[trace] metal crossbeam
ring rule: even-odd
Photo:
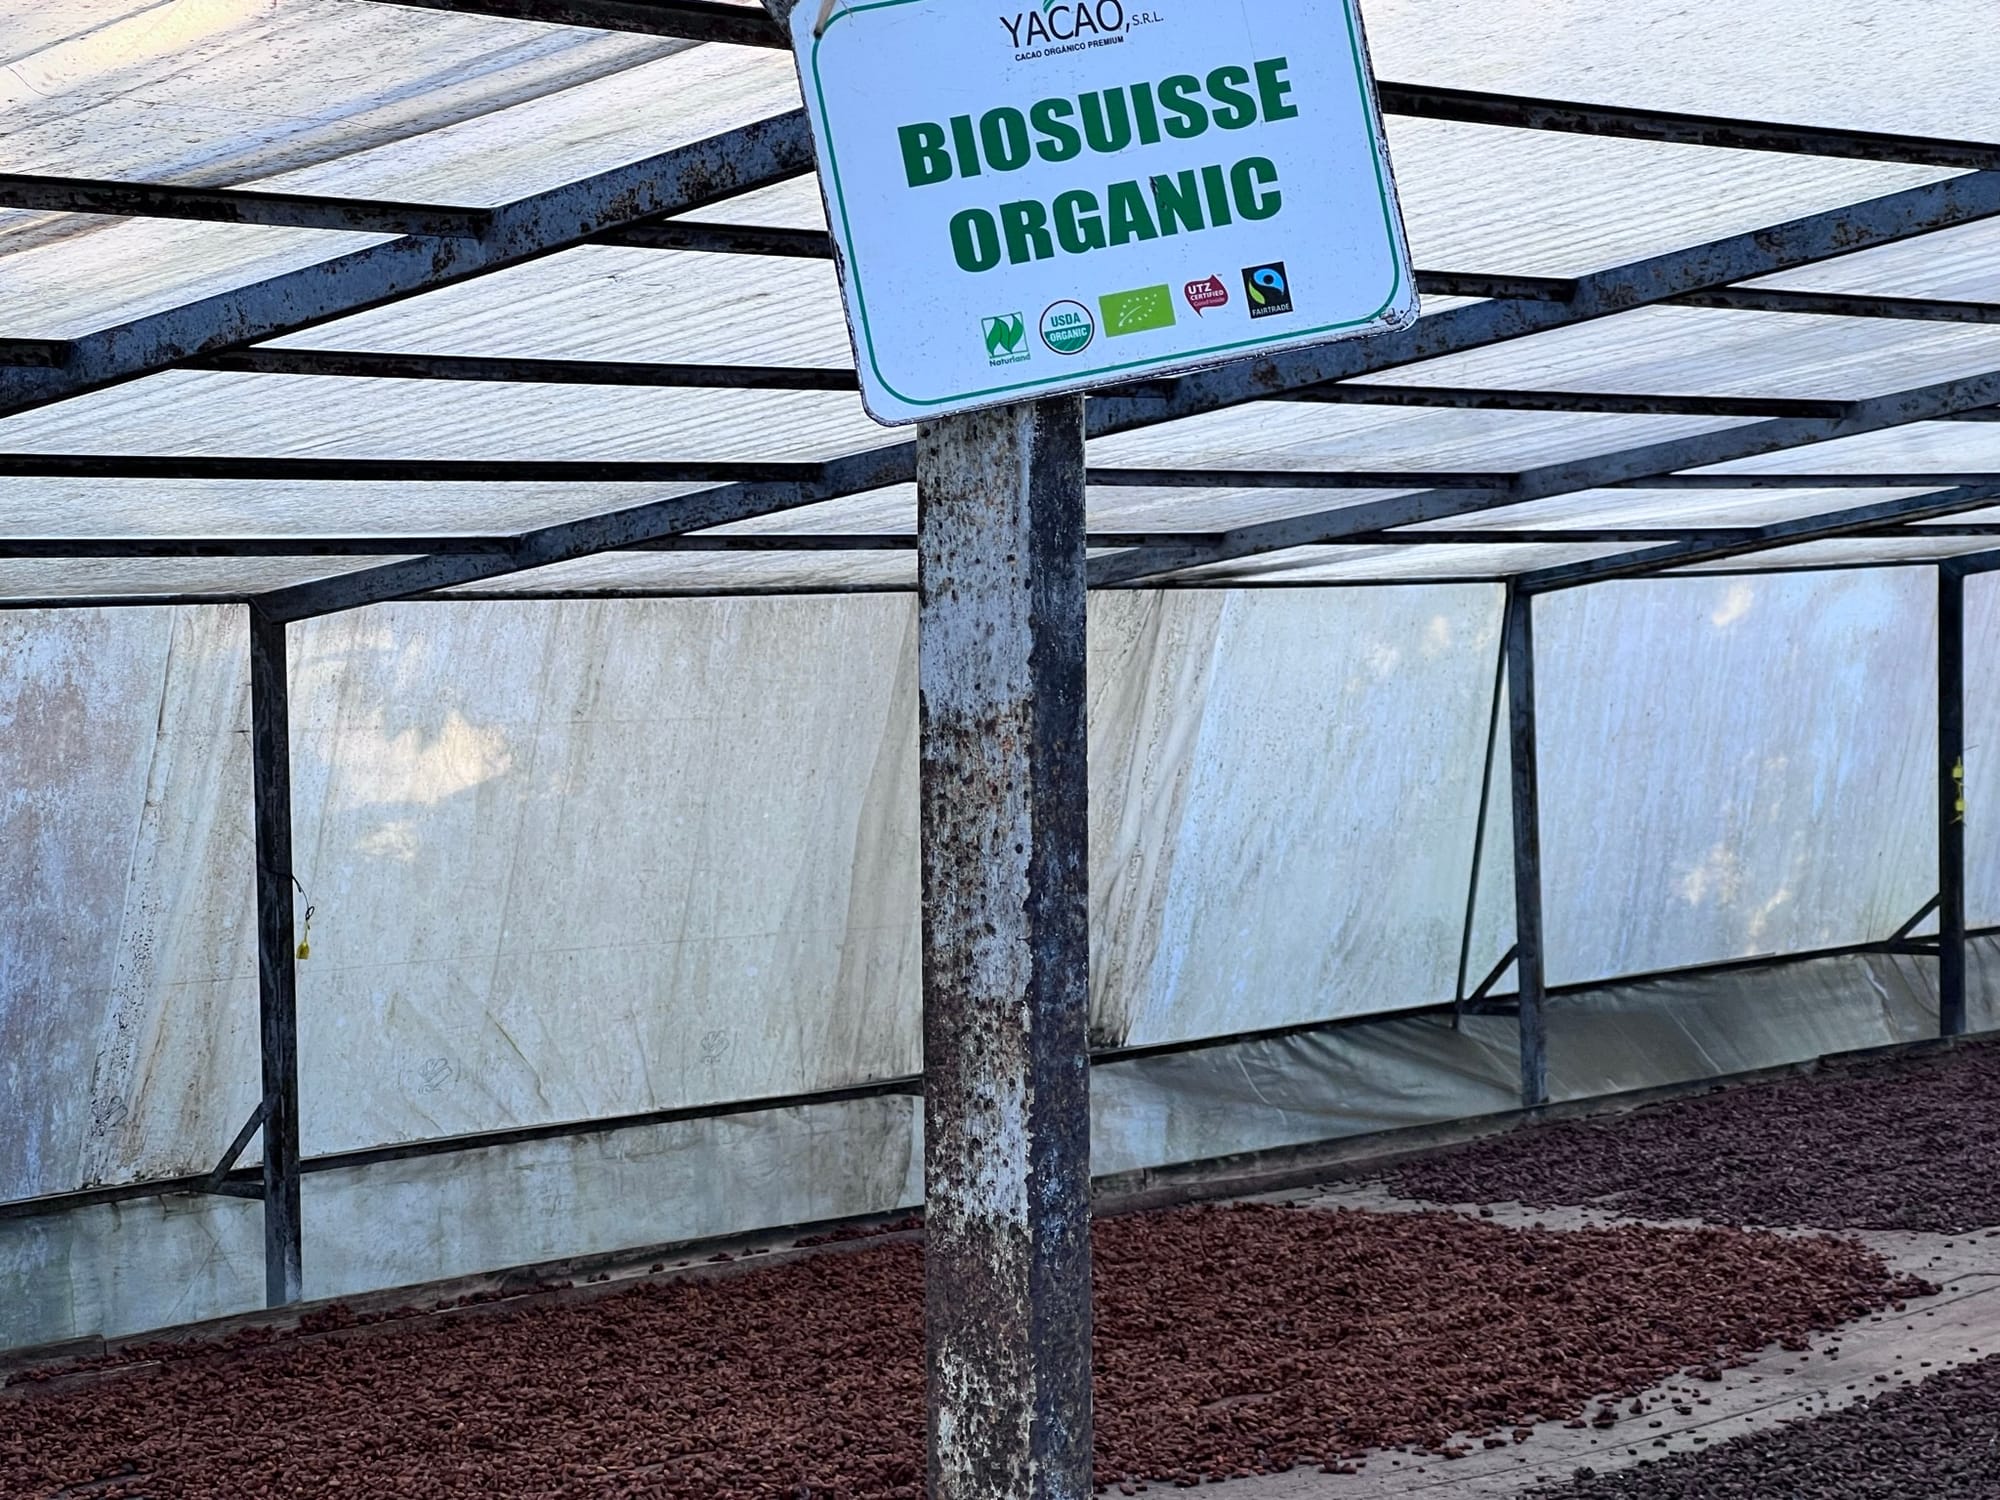
[[[647,387],[855,391],[859,383],[852,369],[831,368],[437,355],[261,347],[210,355],[191,362],[194,368],[275,375]]]
[[[450,11],[502,18],[668,37],[697,42],[717,42],[769,47],[786,46],[783,35],[761,8],[725,3],[721,0],[377,0],[407,7]]]
[[[1359,531],[1374,530],[1635,481],[1655,482],[1682,469],[1705,467],[1916,422],[1948,412],[1990,405],[2000,400],[2000,372],[1989,373],[1850,403],[1843,417],[1775,419],[1592,456],[1523,472],[1501,497],[1453,489],[1438,489],[1237,528],[1216,545],[1203,548],[1136,550],[1094,560],[1092,578],[1097,585],[1128,583],[1162,572],[1238,559],[1286,549],[1341,541]]]
[[[699,531],[891,484],[911,482],[915,476],[913,445],[906,444],[831,460],[810,480],[738,483],[523,533],[504,553],[425,556],[274,591],[258,596],[261,609],[273,619],[296,620],[556,564],[689,531]]]
[[[1485,125],[1576,133],[1745,150],[1828,156],[1982,170],[2000,167],[2000,145],[1889,133],[1754,121],[1690,113],[1599,105],[1378,80],[1377,87],[1385,113]]]
[[[2000,304],[1963,300],[1747,287],[1727,287],[1691,293],[1672,299],[1675,305],[1706,308],[1803,315],[1984,324],[2000,323]]]
[[[296,482],[559,482],[569,484],[796,482],[817,478],[819,465],[811,463],[710,461],[637,461],[327,458],[0,453],[0,477],[45,477],[180,480],[254,480]]]
[[[1806,542],[1838,538],[1885,522],[1918,520],[1991,505],[2000,499],[2000,484],[1988,483],[1793,519],[1753,529],[1750,538],[1697,538],[1636,552],[1561,565],[1521,574],[1516,582],[1523,593],[1536,594],[1616,579],[1651,576],[1700,562],[1717,561]]]
[[[692,222],[671,222],[626,227],[594,237],[594,243],[649,249],[829,260],[833,255],[831,237],[824,231]]]
[[[490,272],[587,241],[610,227],[685,210],[783,179],[809,167],[812,153],[803,111],[791,111],[496,208],[487,231],[474,239],[405,235],[73,340],[60,368],[0,367],[0,416],[36,407],[238,346],[254,343]]]
[[[0,477],[367,483],[560,483],[579,484],[790,482],[818,479],[821,466],[815,462],[704,460],[576,460],[287,457],[283,456],[80,454],[0,453]],[[1152,469],[1103,466],[1087,469],[1087,483],[1100,488],[1342,490],[1418,489],[1469,492],[1523,498],[1533,475],[1501,471]],[[2000,481],[2000,473],[1886,471],[1875,473],[1662,474],[1607,480],[1596,488],[1719,491],[1921,488]]]
[[[117,559],[185,557],[307,557],[511,554],[520,545],[517,535],[430,536],[82,537],[0,538],[0,559]],[[1715,526],[1605,526],[1522,529],[1390,530],[1362,533],[1344,540],[1346,545],[1378,547],[1497,547],[1598,545],[1706,540],[1756,541],[1758,528]],[[912,551],[916,545],[915,533],[789,533],[667,535],[628,543],[620,551],[720,554]],[[1930,523],[1876,523],[1847,533],[1861,538],[1934,539],[2000,538],[2000,522],[1944,522]],[[1219,540],[1222,532],[1094,531],[1085,536],[1090,549],[1204,545]]]
[[[859,388],[852,368],[442,355],[261,346],[205,356],[189,362],[189,368],[296,376],[689,388],[851,391]],[[1846,403],[1832,399],[1685,395],[1380,384],[1345,382],[1280,394],[1273,398],[1310,403],[1397,407],[1733,417],[1838,416]],[[1153,387],[1142,383],[1113,392],[1122,397],[1143,397]],[[1986,418],[1994,413],[1961,413],[1956,419]],[[645,226],[665,233],[677,225]]]
[[[1579,279],[1569,301],[1483,301],[1427,317],[1402,333],[1243,362],[1182,380],[1163,399],[1109,398],[1088,403],[1085,424],[1097,436],[1262,399],[1291,390],[1511,339],[1641,306],[1685,291],[1747,279],[2000,214],[2000,172],[1981,172],[1903,191],[1702,245],[1689,247]],[[635,540],[690,531],[910,480],[915,473],[915,444],[905,441],[827,464],[814,485],[730,486],[534,534],[509,553],[482,558],[428,557],[321,580],[273,594],[274,608],[296,618],[404,597],[632,545]],[[1343,534],[1392,528],[1507,503],[1506,495],[1424,492],[1350,509]],[[1120,581],[1110,568],[1135,568],[1132,577],[1145,576],[1194,549],[1137,548],[1092,560],[1093,581]],[[686,520],[712,506],[717,518]],[[1336,524],[1322,515],[1312,519],[1322,529]]]
[[[454,237],[477,236],[491,228],[494,214],[488,209],[227,188],[196,187],[0,172],[0,207],[26,210],[164,218],[358,232]]]

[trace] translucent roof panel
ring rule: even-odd
[[[339,482],[0,478],[0,536],[15,538],[143,538],[426,537],[512,534],[549,524],[666,499],[708,487],[701,485],[620,485]]]
[[[1192,569],[1174,576],[1178,585],[1280,585],[1501,580],[1520,572],[1633,551],[1633,543],[1551,545],[1544,544],[1345,546],[1299,548]]]
[[[0,449],[11,452],[250,455],[303,457],[594,460],[675,459],[805,461],[882,445],[884,437],[851,393],[416,381],[241,374],[175,370],[0,420]]]
[[[797,106],[796,76],[784,55],[732,47],[706,47],[332,0],[288,0],[277,6],[237,1],[168,8],[187,19],[93,28],[40,54],[51,90],[30,107],[0,95],[0,160],[11,170],[474,205],[506,203]],[[0,321],[14,337],[69,337],[341,254],[379,236],[82,215],[0,213]],[[26,0],[6,0],[0,25],[11,29]],[[89,55],[66,63],[66,45]]]
[[[1867,538],[1837,538],[1766,551],[1754,555],[1688,567],[1686,572],[1737,571],[1776,571],[1813,568],[1844,568],[1867,565],[1928,562],[1950,557],[1994,550],[1995,538],[1917,538],[1903,539]]]
[[[1953,175],[1935,168],[1764,153],[1390,117],[1386,127],[1414,263],[1418,268],[1567,277],[1754,230]]]
[[[273,341],[281,346],[397,352],[551,358],[853,367],[832,262],[592,246],[533,261]],[[730,294],[720,302],[696,289],[726,286]]]
[[[1544,464],[1741,425],[1736,419],[1338,405],[1287,401],[1227,410],[1091,441],[1089,462],[1103,466],[1510,473]]]
[[[2000,326],[1657,306],[1652,306],[1365,377],[1399,383],[1835,399],[1853,399],[2000,369]]]
[[[0,558],[0,601],[20,601],[194,595],[234,596],[271,590],[399,560],[392,557],[342,557],[322,558],[263,558],[223,557],[54,560]]]
[[[1749,282],[1753,286],[1982,301],[2000,299],[2000,222],[1986,219]]]
[[[1728,490],[1621,488],[1592,490],[1498,507],[1408,527],[1409,532],[1441,531],[1541,529],[1555,530],[1622,527],[1754,527],[1845,510],[1891,500],[1937,493],[1933,488],[1839,488],[1814,486],[1799,488],[1749,488]]]
[[[913,590],[916,586],[915,551],[752,552],[660,552],[610,553],[440,592],[436,597],[505,597],[523,594],[643,594],[756,592],[760,593],[871,590]]]
[[[2000,37],[1989,0],[1929,0],[1920,8],[1887,8],[1873,0],[1762,0],[1724,7],[1677,0],[1499,0],[1442,10],[1431,0],[1365,0],[1364,8],[1374,69],[1382,78],[1664,109],[1964,138],[1993,136],[1995,101],[1992,79],[2000,69]]]
[[[476,205],[504,204],[797,106],[788,55],[347,0],[182,0],[178,3],[0,0],[11,68],[0,76],[0,169]],[[1885,19],[1874,0],[1773,0],[1717,18],[1680,0],[1504,0],[1448,16],[1429,0],[1366,0],[1376,68],[1385,79],[1776,120],[2000,140],[1990,0],[1937,0],[1917,22]],[[852,393],[273,376],[170,370],[0,421],[0,451],[245,457],[808,463],[911,440],[870,424]],[[1705,148],[1391,116],[1388,129],[1418,265],[1434,270],[1570,277],[1950,176],[1935,167]],[[830,261],[582,246],[290,334],[283,346],[418,354],[848,368],[847,334]],[[1847,400],[2000,370],[2000,327],[1655,307],[1369,376],[1385,382]],[[684,494],[703,485],[603,483],[0,480],[0,536],[402,538],[501,534]],[[1723,452],[1745,419],[1264,402],[1092,442],[1093,465],[1167,469],[1510,473],[1710,435]],[[367,235],[0,210],[0,334],[71,338],[373,243]],[[909,586],[908,551],[619,553],[474,587],[483,593]],[[1443,528],[1747,525],[1863,505],[1909,491],[1618,488],[1468,513]],[[1304,582],[1499,576],[1630,546],[1444,544],[1302,549],[1212,566],[1187,581]],[[1099,531],[1212,531],[1373,503],[1411,488],[1091,486],[1088,525]],[[341,557],[8,564],[7,593],[235,592],[380,563]],[[1773,277],[1777,285],[2000,298],[2000,227],[1977,225]],[[1727,464],[1712,472],[2000,472],[2000,425],[1940,422]],[[734,534],[909,533],[913,487],[902,485],[734,523]],[[703,207],[695,218],[812,229],[824,224],[815,181],[802,177]],[[1851,539],[1785,553],[1875,560],[1981,538]],[[1461,304],[1429,297],[1427,316]]]

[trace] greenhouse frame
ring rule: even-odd
[[[1034,789],[1023,880],[1088,881],[1088,925],[1026,909],[1035,961],[1089,967],[1085,1018],[1019,1066],[1076,1084],[1060,1150],[1125,1186],[1282,1161],[1378,1133],[1488,1119],[1994,1028],[2000,993],[2000,865],[1988,859],[2000,774],[2000,386],[2000,146],[1967,139],[2000,53],[1979,0],[1933,6],[1917,39],[1876,35],[1857,3],[1767,5],[1720,42],[1665,0],[1609,8],[1512,0],[1447,19],[1418,0],[1363,6],[1424,307],[1412,327],[1091,394],[1069,539],[1092,594],[999,616],[918,574],[995,540],[919,527],[923,434],[873,425],[861,409],[791,56],[764,10],[729,0],[8,0],[0,292],[0,874],[0,1348],[87,1343],[249,1311],[904,1211],[924,1201],[924,1088],[976,1008],[924,984],[924,911],[948,929],[957,873],[919,848],[1000,848],[992,811],[918,795],[952,750],[931,643],[996,630],[1041,671],[1088,673],[1087,700],[1052,709],[1089,753]],[[1007,1063],[952,1052],[954,1097],[976,1096]],[[1007,1169],[958,1115],[967,1177]]]

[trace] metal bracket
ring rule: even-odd
[[[263,1125],[268,1113],[269,1103],[266,1098],[257,1104],[214,1168],[202,1181],[199,1191],[212,1194],[252,1198],[262,1198],[261,1183],[231,1183],[227,1176]]]

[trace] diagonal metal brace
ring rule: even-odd
[[[261,1184],[253,1182],[235,1183],[228,1180],[228,1175],[263,1125],[269,1110],[269,1100],[259,1101],[214,1168],[202,1181],[199,1191],[214,1194],[254,1198],[262,1197]]]

